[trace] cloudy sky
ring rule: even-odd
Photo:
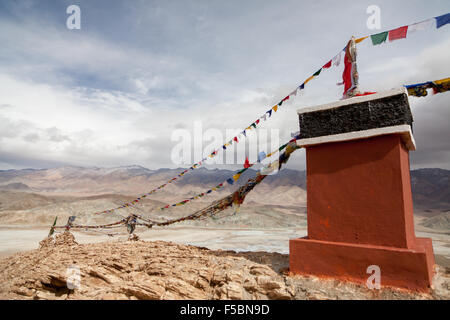
[[[39,0],[8,1],[0,2],[0,169],[47,168],[68,165],[105,167],[136,164],[150,168],[179,167],[172,157],[180,132],[193,138],[195,125],[220,132],[229,139],[256,119],[300,84],[343,48],[352,35],[359,37],[405,25],[450,12],[449,1],[265,1],[257,0],[235,1],[196,0],[188,1],[66,1]],[[368,39],[358,46],[358,66],[361,90],[382,91],[408,84],[450,77],[450,24],[441,28],[415,33],[406,39],[374,47]],[[410,98],[414,119],[414,132],[418,150],[411,154],[412,167],[440,167],[450,169],[450,92],[421,98]],[[343,88],[335,84],[341,80],[342,66],[324,71],[307,85],[304,94],[288,101],[272,118],[261,126],[262,132],[278,132],[281,143],[290,138],[290,133],[298,130],[297,108],[340,100]],[[68,30],[66,8],[73,3],[81,7],[81,30]],[[365,11],[369,5],[378,5],[381,10],[381,30],[368,30],[366,23],[369,16]],[[304,151],[295,154],[289,164],[291,168],[304,169]],[[205,155],[223,143],[209,140],[206,133],[203,148]],[[203,147],[198,146],[191,155],[192,161],[198,161]]]

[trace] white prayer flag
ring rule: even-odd
[[[339,66],[341,61],[341,57],[342,51],[340,51],[332,60],[333,65],[335,66]]]
[[[410,34],[418,31],[422,31],[426,30],[431,29],[435,26],[436,22],[436,19],[432,18],[433,19],[428,19],[428,20],[413,24],[408,26],[407,34],[409,35]]]

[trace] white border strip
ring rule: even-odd
[[[303,139],[297,140],[297,145],[300,147],[304,147],[321,144],[333,142],[349,141],[368,138],[378,136],[390,134],[400,134],[402,139],[408,150],[412,151],[416,150],[416,146],[414,138],[411,129],[410,125],[397,125],[399,126],[394,126],[358,131],[354,131],[346,133],[331,135]]]
[[[360,103],[368,101],[375,100],[387,97],[402,94],[406,94],[407,96],[407,91],[405,87],[402,87],[391,90],[383,92],[368,95],[355,97],[341,100],[326,104],[316,106],[308,107],[297,109],[297,113],[300,114],[323,110],[337,108],[347,105]]]

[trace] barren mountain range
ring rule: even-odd
[[[66,216],[74,214],[86,222],[110,221],[118,217],[90,217],[92,212],[109,209],[155,188],[180,173],[183,169],[164,169],[152,170],[139,166],[129,166],[110,168],[89,168],[69,166],[51,169],[0,170],[0,224],[13,224],[48,224],[55,215]],[[267,177],[247,198],[243,207],[245,213],[258,213],[258,221],[252,221],[254,216],[241,215],[240,222],[244,225],[274,226],[305,225],[306,201],[306,171],[284,169],[274,175]],[[411,178],[415,212],[416,216],[426,219],[422,221],[424,226],[445,230],[449,229],[450,203],[450,171],[442,169],[420,169],[411,171]],[[180,201],[209,189],[231,177],[236,171],[221,169],[211,169],[201,168],[188,173],[162,190],[153,194],[137,208],[141,213],[151,211],[158,207]],[[251,168],[243,174],[238,182],[233,185],[225,183],[225,187],[179,209],[174,212],[164,213],[172,217],[185,214],[202,207],[208,203],[228,194],[255,175],[256,171]],[[157,212],[162,218],[168,218],[161,212]]]

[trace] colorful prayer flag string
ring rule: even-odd
[[[232,176],[221,183],[217,185],[206,191],[184,200],[170,205],[166,205],[153,210],[164,210],[173,207],[177,207],[193,201],[198,199],[219,189],[223,187],[225,183],[233,185],[235,181],[239,180],[239,179],[244,172],[256,163],[250,163],[246,157],[243,170],[242,168]],[[264,158],[274,155],[277,151],[281,151],[287,147],[289,143],[286,143],[281,146],[266,156],[263,150],[258,156],[257,163],[261,162],[260,155],[264,154]],[[290,143],[296,140],[296,138],[290,140]]]
[[[403,86],[407,89],[408,95],[413,96],[420,97],[427,96],[428,92],[427,93],[427,89],[433,89],[433,94],[442,93],[450,90],[450,77],[438,80],[430,81],[422,83],[407,85]]]
[[[377,45],[386,42],[386,40],[393,41],[400,39],[406,38],[409,33],[430,28],[431,28],[435,22],[437,30],[445,25],[450,23],[450,13],[448,13],[443,15],[412,24],[376,34],[359,38],[355,40],[356,43],[360,43],[370,37],[373,45]],[[272,111],[277,112],[278,108],[285,101],[292,97],[297,95],[297,92],[305,89],[305,85],[315,77],[319,76],[322,70],[330,68],[333,64],[336,68],[340,64],[342,52],[347,48],[343,48],[337,55],[327,62],[318,70],[288,95],[277,104],[267,111],[253,123],[241,132],[244,137],[247,137],[246,130],[256,129],[262,119],[265,121],[272,116]],[[199,168],[208,158],[212,158],[216,156],[220,150],[226,150],[228,146],[234,142],[239,143],[238,135],[218,149],[213,151],[210,155],[204,158],[165,183],[147,193],[132,201],[115,208],[95,213],[95,214],[108,213],[113,211],[131,206],[138,202],[142,199],[165,187],[190,171]]]
[[[435,25],[437,30],[438,29],[445,25],[450,23],[450,13],[446,14],[419,22],[404,26],[393,29],[379,33],[359,38],[355,40],[356,43],[360,43],[367,38],[370,37],[373,45],[380,45],[388,40],[390,42],[406,38],[410,34],[419,31],[430,29]]]

